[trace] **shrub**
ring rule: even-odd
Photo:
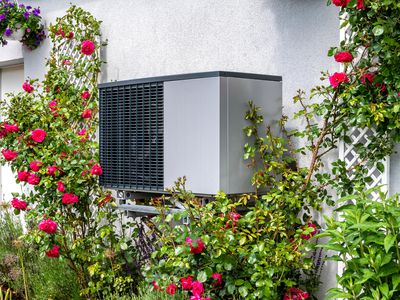
[[[355,195],[345,197],[337,202],[344,204],[336,210],[336,215],[326,218],[327,229],[320,236],[329,238],[328,242],[320,247],[328,250],[332,250],[337,253],[328,259],[341,262],[344,266],[342,274],[337,276],[339,287],[329,290],[329,299],[343,298],[348,299],[400,299],[400,269],[398,265],[400,261],[399,241],[400,231],[400,199],[398,194],[387,199],[384,193],[380,193],[380,201],[370,199],[369,194],[372,189]]]

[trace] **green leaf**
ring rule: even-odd
[[[205,271],[200,271],[197,276],[197,280],[203,283],[207,281],[207,275]]]
[[[383,34],[384,32],[384,27],[380,26],[382,25],[378,25],[374,27],[372,31],[375,36],[379,36]]]
[[[248,290],[247,287],[243,286],[242,286],[239,288],[239,292],[241,296],[245,298],[245,296],[246,298],[248,294]]]
[[[389,233],[385,238],[384,241],[384,246],[386,253],[388,252],[393,245],[396,240],[396,237],[393,235]]]
[[[186,247],[182,246],[178,246],[177,248],[176,246],[175,252],[175,256],[178,256],[186,250]]]
[[[378,162],[377,165],[377,169],[381,172],[383,173],[385,169],[384,164],[382,162]]]

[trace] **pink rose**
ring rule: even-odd
[[[62,198],[62,203],[66,205],[71,205],[78,202],[79,200],[78,196],[74,194],[70,193],[65,193]]]
[[[371,85],[372,84],[374,80],[376,75],[373,73],[365,73],[367,74],[363,74],[361,78],[361,81],[363,85],[367,85],[366,84],[368,81]]]
[[[176,285],[172,283],[172,284],[169,285],[166,289],[166,293],[170,295],[173,295],[177,292],[176,291],[177,286]]]
[[[11,202],[11,206],[16,209],[21,210],[26,210],[27,206],[27,203],[25,201],[17,199],[18,198],[13,198],[13,200]]]
[[[181,284],[182,288],[182,289],[187,290],[191,290],[192,284],[192,279],[194,279],[190,276],[186,276],[188,277],[184,277],[180,279]]]
[[[337,62],[344,63],[348,63],[352,61],[354,57],[353,56],[351,53],[345,51],[337,53],[334,57]]]
[[[301,238],[304,240],[308,240],[313,237],[313,236],[317,234],[318,230],[316,225],[312,223],[308,223],[306,228],[305,229],[311,228],[313,229],[310,234],[305,234],[301,235]]]
[[[153,281],[152,284],[155,290],[160,290],[160,288],[156,281]]]
[[[357,0],[356,8],[360,10],[366,9],[365,8],[365,6],[363,0]]]
[[[335,6],[346,7],[350,1],[351,0],[332,0],[332,2]]]
[[[218,273],[214,273],[212,276],[212,277],[215,281],[213,285],[215,286],[213,287],[221,287],[223,283],[222,276],[222,275]]]
[[[32,93],[34,90],[33,86],[31,85],[30,84],[28,81],[25,81],[23,85],[22,86],[22,87],[24,90],[25,91],[28,93]]]
[[[99,164],[95,164],[92,166],[91,173],[93,175],[99,176],[102,175],[103,172],[101,166]]]
[[[14,159],[18,156],[18,153],[15,152],[11,150],[7,149],[3,149],[2,152],[2,153],[4,157],[7,161],[10,161]]]
[[[289,288],[284,295],[284,296],[283,300],[304,300],[308,298],[309,296],[309,294],[308,293],[303,291],[299,288],[295,288],[291,287],[293,288]]]
[[[81,96],[82,97],[80,98],[87,99],[92,95],[88,92],[90,91],[85,90],[87,91],[82,92]]]
[[[86,135],[86,129],[82,128],[84,129],[81,129],[78,133],[79,136],[83,136]]]
[[[186,240],[190,247],[191,248],[190,253],[194,254],[198,254],[202,253],[205,247],[204,243],[201,239],[197,239],[194,243],[193,240],[191,238],[187,237]]]
[[[18,126],[14,124],[6,124],[8,123],[4,124],[4,126],[5,130],[9,133],[18,132],[19,130]]]
[[[61,172],[59,170],[57,166],[53,165],[54,166],[48,166],[47,169],[47,174],[54,177],[54,176],[58,175],[56,176],[60,175]],[[58,174],[55,173],[58,171]]]
[[[49,234],[54,234],[57,230],[57,223],[50,219],[50,218],[45,220],[44,220],[40,222],[38,226],[39,230],[40,230]]]
[[[43,142],[47,134],[43,129],[38,128],[36,129],[31,131],[31,139],[36,142],[40,143]]]
[[[95,50],[95,45],[92,41],[88,40],[86,40],[82,42],[81,47],[81,53],[85,54],[86,55],[92,55]]]
[[[40,170],[40,166],[42,166],[42,162],[38,161],[32,161],[30,164],[30,169],[35,172],[38,172]]]
[[[85,109],[82,114],[82,116],[81,114],[82,118],[91,118],[92,114],[92,110],[90,109]]]
[[[73,32],[69,32],[67,36],[65,36],[69,39],[72,39],[74,37],[74,33]]]
[[[22,182],[26,182],[27,181],[29,176],[30,176],[30,173],[25,171],[18,171],[17,174],[18,179]]]
[[[202,282],[201,284],[201,282],[197,280],[192,283],[192,290],[193,296],[201,297],[204,292],[204,287]]]
[[[41,180],[40,177],[35,174],[30,174],[27,180],[28,183],[32,185],[37,185],[39,184]]]
[[[59,192],[63,192],[65,191],[65,187],[63,182],[62,181],[58,181],[57,184],[57,189]]]
[[[55,111],[57,108],[57,102],[58,101],[54,100],[50,102],[49,103],[48,105],[51,111]]]
[[[349,80],[346,73],[340,72],[336,72],[331,76],[329,78],[330,83],[333,88],[337,88],[340,84],[344,82],[345,83],[349,82]]]
[[[60,257],[60,253],[59,252],[60,246],[55,246],[57,245],[53,246],[53,248],[46,252],[46,256],[50,258],[58,258]]]

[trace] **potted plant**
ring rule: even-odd
[[[45,38],[44,26],[41,22],[40,9],[29,6],[25,6],[24,4],[19,4],[13,0],[0,0],[0,42],[3,46],[6,45],[8,40],[16,40],[21,42],[30,49],[36,49]]]

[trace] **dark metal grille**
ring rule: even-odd
[[[153,83],[133,84],[100,88],[100,160],[103,170],[103,174],[100,178],[100,182],[103,187],[139,191],[162,191],[164,178],[163,143],[163,82],[151,82]]]

